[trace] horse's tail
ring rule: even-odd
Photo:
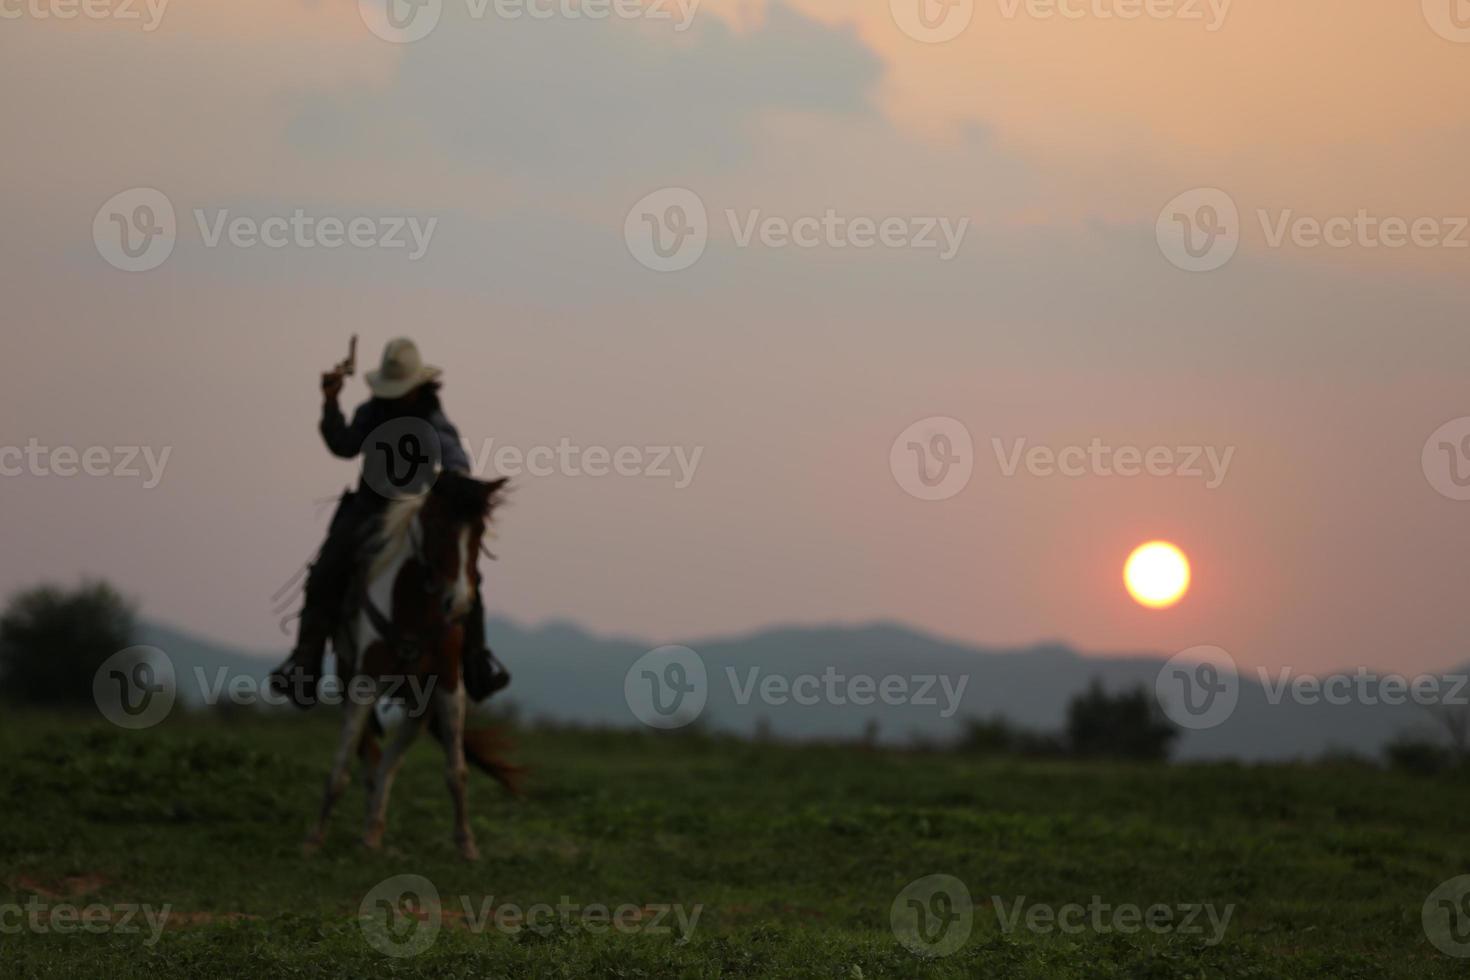
[[[463,738],[467,761],[499,782],[512,796],[519,797],[523,795],[525,769],[504,759],[501,754],[513,747],[511,741],[493,727],[465,731]]]
[[[513,747],[513,743],[499,730],[493,727],[464,731],[462,741],[468,762],[497,781],[513,796],[522,797],[525,769],[504,759],[501,755]],[[429,728],[436,738],[441,738],[438,715],[430,715]]]

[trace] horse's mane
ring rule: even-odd
[[[413,524],[428,498],[428,494],[420,494],[391,502],[383,511],[377,533],[371,537],[370,546],[372,557],[368,573],[368,580],[372,581],[390,564],[401,551],[408,548]]]
[[[443,500],[451,519],[460,522],[488,521],[492,512],[502,501],[501,490],[508,481],[504,478],[486,482],[454,471],[449,471],[442,474],[436,483],[433,492]]]
[[[368,575],[369,582],[375,578],[394,560],[401,550],[408,547],[413,525],[432,493],[444,499],[451,519],[459,522],[488,521],[495,507],[503,501],[501,491],[507,481],[500,479],[485,483],[449,470],[439,476],[430,494],[421,494],[390,502],[382,514],[377,534],[372,537],[370,546],[373,553]]]

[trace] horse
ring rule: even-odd
[[[469,763],[476,766],[518,796],[520,769],[499,758],[500,743],[493,730],[465,731],[467,700],[462,681],[461,655],[465,620],[473,608],[479,574],[476,560],[493,513],[502,502],[506,479],[484,481],[445,471],[427,492],[388,504],[375,535],[364,550],[365,569],[352,606],[333,639],[338,678],[343,686],[345,713],[318,820],[307,837],[303,850],[313,854],[324,841],[331,811],[349,783],[353,755],[361,758],[368,803],[362,844],[371,850],[381,849],[391,785],[409,747],[425,724],[445,749],[445,780],[454,806],[454,842],[465,861],[480,857],[467,812],[466,787]],[[383,733],[376,711],[378,701],[403,699],[406,716],[385,750],[378,748],[377,737]]]

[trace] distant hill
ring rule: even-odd
[[[218,677],[232,678],[244,675],[263,679],[275,664],[267,654],[255,654],[201,639],[193,635],[162,624],[146,620],[139,623],[138,640],[140,645],[155,647],[167,653],[175,668],[177,691],[182,702],[191,707],[201,707],[206,701],[200,684],[194,679],[197,671],[203,671],[206,680],[204,690],[209,690]]]
[[[958,736],[965,718],[1001,715],[1026,728],[1054,731],[1063,725],[1067,703],[1096,677],[1111,691],[1142,684],[1151,689],[1165,658],[1151,655],[1095,657],[1055,644],[1000,650],[983,649],[943,640],[897,624],[769,629],[742,636],[691,642],[707,667],[709,698],[700,721],[710,729],[794,739],[859,738],[875,724],[878,740],[896,745],[918,737],[942,741]],[[488,636],[515,678],[502,703],[513,703],[530,719],[621,727],[639,726],[624,697],[624,678],[630,666],[652,646],[639,640],[598,637],[564,621],[529,628],[504,619],[491,619]],[[1386,742],[1406,729],[1433,733],[1428,715],[1419,706],[1271,704],[1253,674],[1242,679],[1240,703],[1228,721],[1213,729],[1183,732],[1176,757],[1281,760],[1346,749],[1375,756]],[[774,672],[789,682],[802,675],[871,676],[876,682],[889,675],[947,677],[951,687],[934,683],[928,693],[936,704],[831,703],[824,696],[814,704],[769,704],[758,695],[762,681]],[[281,654],[256,655],[198,639],[168,626],[146,623],[141,641],[168,651],[180,676],[181,698],[191,706],[203,703],[195,668],[213,681],[222,674],[263,677]],[[957,692],[957,709],[945,718],[941,712]]]

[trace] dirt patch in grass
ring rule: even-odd
[[[76,874],[53,880],[48,882],[31,875],[19,875],[7,883],[14,890],[31,893],[49,900],[72,899],[94,894],[111,882],[103,876],[96,874]]]

